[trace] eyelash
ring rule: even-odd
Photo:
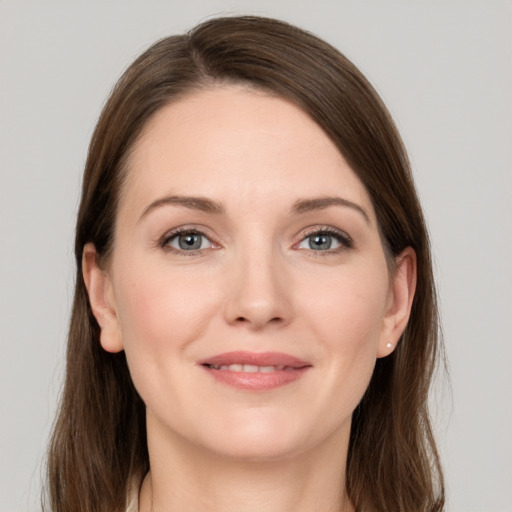
[[[340,245],[338,248],[322,250],[304,249],[306,250],[316,257],[325,257],[338,254],[341,252],[352,249],[354,245],[352,238],[345,232],[329,226],[322,227],[314,227],[302,234],[300,241],[293,246],[295,247],[304,242],[309,238],[315,236],[327,235],[335,239]]]
[[[300,240],[292,246],[298,250],[306,250],[315,256],[323,257],[339,253],[353,248],[353,240],[347,233],[329,226],[312,228],[301,235]],[[203,237],[210,242],[210,248],[214,248],[217,244],[211,240],[209,236],[199,229],[187,227],[181,227],[167,233],[159,240],[158,244],[161,248],[186,257],[200,254],[204,249],[197,249],[191,250],[179,249],[169,246],[170,242],[181,235],[191,234]],[[341,245],[333,249],[319,250],[299,248],[298,245],[304,242],[309,238],[316,235],[318,236],[325,235],[333,238]]]
[[[211,240],[209,236],[199,229],[187,227],[183,227],[175,229],[171,232],[166,233],[159,241],[159,246],[163,249],[172,252],[181,256],[192,256],[200,254],[204,249],[187,250],[174,248],[169,245],[171,241],[182,235],[186,235],[188,234],[203,237],[210,242],[210,247],[217,245]]]

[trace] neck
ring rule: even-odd
[[[151,470],[144,480],[140,494],[139,512],[195,512],[199,510],[206,512],[309,512],[313,511],[332,512],[353,512],[353,508],[346,494],[344,486],[348,435],[338,433],[314,450],[279,459],[261,460],[239,460],[225,457],[189,444],[185,441],[164,443],[148,429],[148,443]],[[332,457],[337,452],[340,456]]]

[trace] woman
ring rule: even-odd
[[[210,20],[183,36],[170,37],[155,44],[129,67],[111,94],[93,135],[86,166],[76,236],[77,280],[69,338],[65,390],[49,453],[50,508],[56,511],[287,510],[358,511],[440,511],[444,502],[442,475],[427,411],[428,388],[439,350],[436,302],[427,234],[402,142],[384,106],[371,86],[345,57],[318,38],[283,22],[254,16]]]

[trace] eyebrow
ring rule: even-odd
[[[172,205],[181,206],[190,209],[201,211],[206,213],[221,214],[225,212],[224,207],[219,203],[210,199],[202,197],[169,195],[158,199],[154,201],[145,208],[139,219],[139,222],[153,210],[163,206]],[[358,212],[363,216],[367,223],[370,223],[370,218],[366,210],[356,203],[340,197],[319,197],[321,198],[300,199],[295,202],[290,211],[291,214],[296,214],[307,213],[311,211],[320,210],[333,206],[339,206],[352,208]]]
[[[319,197],[321,198],[301,199],[297,200],[292,207],[290,213],[295,214],[306,213],[312,211],[325,209],[332,206],[338,206],[347,207],[355,210],[362,215],[367,223],[370,223],[370,217],[367,211],[358,204],[346,199],[339,197]]]
[[[207,213],[220,214],[224,213],[224,208],[220,203],[203,197],[183,196],[170,195],[158,199],[154,201],[145,208],[139,219],[139,222],[152,211],[160,207],[170,205],[181,206],[190,209],[201,211]]]

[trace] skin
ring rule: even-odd
[[[302,110],[285,100],[239,86],[220,86],[194,93],[165,107],[150,120],[134,149],[119,205],[112,256],[103,269],[99,265],[93,244],[84,249],[83,270],[93,312],[101,328],[101,346],[110,353],[125,350],[132,378],[147,407],[148,447],[152,469],[140,492],[140,511],[327,511],[353,510],[343,488],[351,416],[368,385],[377,358],[390,354],[407,324],[415,286],[416,262],[412,248],[399,255],[392,275],[383,250],[373,207],[365,188],[330,139]],[[240,390],[216,381],[196,361],[233,350],[285,352],[313,365],[298,381],[267,391]],[[222,212],[204,211],[189,203],[176,204],[159,200],[176,196],[206,198],[222,208]],[[190,251],[180,249],[176,228],[200,231],[200,250]],[[346,204],[314,205],[297,212],[297,200],[340,197]],[[332,247],[325,251],[309,244],[321,232]]]

